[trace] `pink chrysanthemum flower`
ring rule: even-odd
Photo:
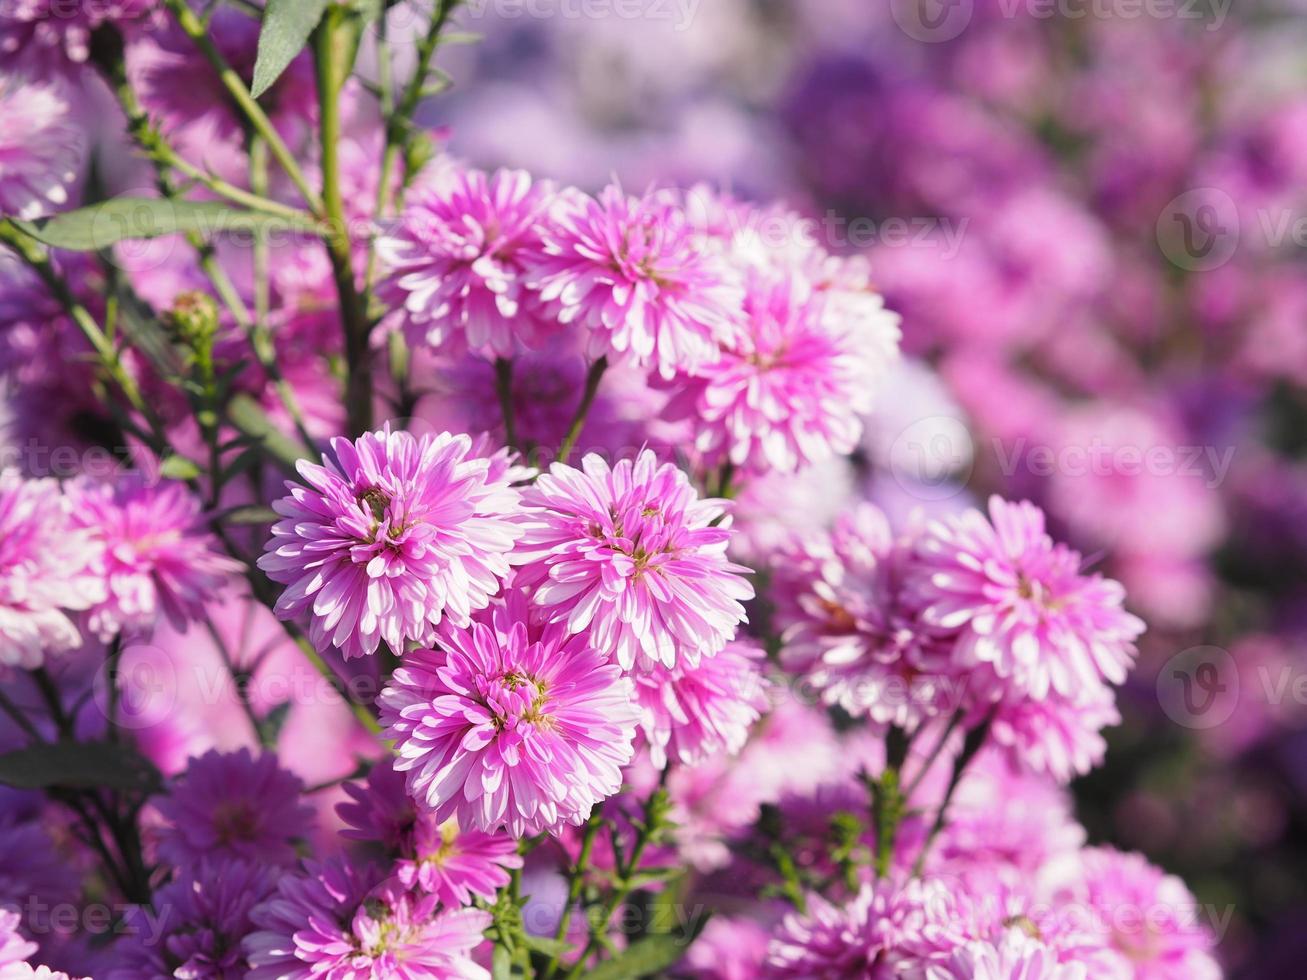
[[[935,975],[940,980],[1088,980],[1086,969],[1082,964],[1060,963],[1056,952],[1016,927],[1005,931],[997,942],[974,941],[954,952],[946,965]]]
[[[836,704],[855,717],[867,717],[878,726],[893,724],[911,730],[935,715],[952,713],[962,698],[964,679],[948,668],[950,646],[920,619],[918,609],[905,593],[905,581],[911,562],[911,539],[896,540],[882,511],[866,503],[839,517],[830,532],[810,533],[792,541],[773,559],[773,591],[777,604],[775,624],[782,634],[782,663],[800,676],[827,704]]]
[[[102,573],[103,548],[85,531],[73,526],[67,501],[54,480],[24,480],[14,469],[0,472],[0,667],[15,666],[32,669],[42,666],[48,655],[80,647],[83,637],[66,612],[86,610],[105,597]]]
[[[558,628],[548,629],[540,641],[530,642],[525,624],[516,623],[505,636],[478,622],[468,631],[446,628],[438,635],[442,651],[410,651],[381,696],[382,720],[396,744],[396,768],[407,773],[408,792],[440,822],[456,817],[461,827],[491,833],[503,829],[516,838],[583,822],[597,803],[621,788],[621,767],[631,760],[637,715],[630,682],[582,637],[564,637]]]
[[[726,461],[748,472],[793,471],[831,457],[850,453],[862,438],[862,418],[872,413],[877,383],[897,354],[898,326],[892,313],[868,320],[846,315],[828,295],[816,291],[803,277],[790,270],[749,275],[742,328],[721,344],[720,357],[698,368],[674,397],[669,413],[695,419],[696,447],[711,465]]]
[[[246,938],[244,945],[251,967],[247,980],[473,980],[489,980],[490,974],[469,956],[482,940],[482,933],[492,920],[490,914],[473,908],[436,913],[434,897],[415,901],[409,896],[396,897],[374,891],[381,873],[373,868],[359,870],[339,862],[307,865],[305,874],[283,877],[273,898],[254,910],[252,917],[259,930]]]
[[[272,753],[253,757],[247,748],[225,755],[214,750],[192,760],[166,796],[157,799],[156,807],[167,822],[159,832],[158,852],[166,860],[181,865],[204,857],[238,859],[283,865],[295,859],[294,841],[304,837],[311,830],[312,810],[299,802],[303,786],[298,778],[280,767]]]
[[[76,978],[62,971],[54,970],[44,965],[34,967],[29,964],[20,964],[12,968],[0,970],[0,980],[92,980],[88,977]]]
[[[982,704],[974,711],[978,717],[992,711],[990,738],[1005,750],[1012,765],[1033,773],[1046,775],[1064,785],[1102,763],[1107,747],[1101,730],[1121,723],[1114,692],[1110,687],[1100,684],[1086,687],[1074,697],[1065,697],[1052,690],[1044,698],[1018,697],[991,708]]]
[[[1123,609],[1124,591],[1119,582],[1081,572],[1082,558],[1076,551],[1054,543],[1045,530],[1044,514],[1030,502],[1010,503],[994,496],[989,503],[990,520],[975,510],[931,524],[917,544],[919,564],[915,585],[924,620],[938,628],[959,631],[954,656],[960,669],[990,664],[997,675],[1021,692],[1037,698],[1052,690],[1069,698],[1105,682],[1122,683],[1136,653],[1135,641],[1144,629],[1143,622]]]
[[[932,879],[886,880],[864,885],[854,900],[837,907],[816,894],[809,897],[807,915],[790,914],[772,940],[768,956],[769,977],[809,980],[814,977],[887,979],[900,976],[924,976],[926,968],[943,963],[956,948],[976,936],[977,922],[963,895],[952,892],[945,883]]]
[[[659,664],[646,671],[636,671],[632,676],[641,713],[641,730],[648,745],[653,765],[663,770],[671,759],[692,767],[712,756],[737,754],[746,742],[751,727],[768,707],[767,684],[759,669],[765,653],[753,642],[736,639],[715,655],[702,657],[697,664],[668,668]]]
[[[645,450],[634,461],[626,459],[611,467],[597,454],[585,456],[580,470],[557,463],[523,494],[523,535],[512,560],[519,566],[515,584],[534,590],[534,602],[549,622],[565,623],[569,633],[585,632],[593,646],[611,654],[626,670],[637,663],[691,664],[722,649],[746,618],[742,602],[753,597],[753,588],[743,576],[749,571],[726,560],[730,530],[718,524],[727,511],[724,501],[700,498],[685,475],[671,463],[659,464],[653,451]]]
[[[13,966],[24,962],[38,950],[38,945],[23,938],[19,931],[20,915],[16,912],[0,908],[0,977],[7,976],[6,971]]]
[[[243,980],[250,969],[240,943],[254,928],[250,916],[253,908],[273,894],[281,870],[276,867],[239,861],[203,861],[187,866],[176,878],[156,891],[151,904],[159,915],[166,915],[166,937],[154,937],[148,921],[136,921],[140,909],[127,912],[125,936],[116,944],[117,966],[108,974],[108,980],[171,980],[180,976],[200,980]]]
[[[1094,912],[1107,943],[1131,964],[1136,980],[1218,980],[1223,974],[1211,954],[1216,941],[1202,921],[1200,905],[1181,880],[1149,864],[1141,855],[1118,852],[1108,848],[1090,848],[1081,853],[1082,871],[1081,882],[1069,898]]]
[[[743,295],[737,274],[718,252],[703,248],[700,237],[670,194],[652,193],[642,198],[628,197],[619,187],[609,186],[596,200],[576,192],[562,194],[552,211],[550,231],[543,249],[533,260],[529,281],[545,301],[556,306],[560,323],[574,323],[591,332],[590,356],[630,357],[637,365],[656,367],[666,379],[681,371],[692,371],[717,359],[719,345],[736,331]]]
[[[477,353],[508,358],[534,344],[544,319],[538,299],[525,285],[525,257],[543,248],[541,222],[555,192],[547,183],[533,184],[529,173],[501,170],[492,174],[453,166],[445,168],[412,197],[396,227],[377,239],[377,254],[390,273],[378,288],[378,296],[395,311],[411,344],[426,344],[454,354],[465,348]]]
[[[394,862],[394,882],[406,889],[436,896],[443,906],[456,907],[471,904],[474,895],[492,903],[496,891],[510,882],[509,869],[522,867],[516,840],[504,834],[489,834],[473,830],[460,831],[456,819],[439,823],[426,812],[420,812],[405,790],[406,776],[387,764],[374,766],[365,784],[345,784],[345,790],[351,801],[337,805],[336,811],[348,828],[342,831],[342,836],[379,843]]]
[[[382,640],[397,654],[411,641],[427,644],[443,618],[465,627],[473,610],[485,607],[509,570],[507,555],[519,533],[511,517],[519,497],[509,482],[516,474],[504,459],[479,456],[469,436],[445,434],[419,437],[387,427],[353,441],[339,437],[332,442],[334,457],[321,466],[301,461],[298,470],[308,486],[287,483],[291,494],[273,505],[281,516],[258,564],[274,580],[289,586],[276,603],[276,613],[285,620],[309,615],[311,639],[317,647],[337,646],[347,659],[375,653]]]
[[[13,76],[0,74],[0,117],[6,121],[0,136],[0,215],[28,219],[53,213],[69,202],[68,188],[77,178],[84,153],[84,142],[80,129],[71,121],[69,103],[53,85],[27,82]]]
[[[200,501],[182,484],[174,481],[153,482],[142,474],[132,473],[110,483],[83,479],[69,483],[67,490],[74,522],[89,532],[104,549],[105,599],[89,610],[88,627],[106,641],[123,632],[150,632],[162,614],[177,630],[183,630],[187,622],[205,617],[205,603],[221,592],[228,578],[241,572],[241,564],[220,553],[217,539],[205,529]]]
[[[50,63],[61,64],[64,60],[83,63],[89,56],[92,30],[105,23],[124,24],[143,17],[156,6],[156,0],[96,0],[71,4],[54,0],[8,0],[0,9],[0,54],[16,58],[37,59],[40,66],[48,67]]]

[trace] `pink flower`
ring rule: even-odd
[[[714,916],[689,951],[684,962],[685,975],[698,980],[753,980],[761,974],[770,939],[770,931],[763,925],[750,919]]]
[[[630,682],[581,636],[565,637],[560,628],[547,629],[540,641],[529,641],[526,624],[518,622],[505,634],[478,622],[468,631],[444,628],[438,636],[442,651],[410,651],[381,696],[382,721],[396,744],[396,769],[406,772],[409,793],[440,822],[456,817],[461,827],[493,834],[502,828],[515,838],[583,822],[595,804],[621,788],[621,768],[632,758],[636,718]]]
[[[1107,743],[1100,732],[1121,722],[1112,689],[1102,684],[1086,687],[1075,696],[1067,697],[1051,690],[1044,698],[1020,697],[999,703],[994,710],[990,731],[991,741],[1005,749],[1012,765],[1033,773],[1044,774],[1065,785],[1103,762]],[[989,710],[983,705],[977,709],[977,715]]]
[[[515,840],[503,834],[489,834],[472,830],[460,831],[456,819],[439,823],[426,812],[420,813],[405,791],[405,775],[386,764],[373,766],[365,785],[348,784],[344,787],[352,802],[337,805],[337,813],[348,826],[341,834],[354,839],[378,842],[395,862],[394,882],[407,889],[436,896],[443,906],[454,907],[471,904],[473,895],[493,903],[495,892],[511,881],[507,870],[523,866]]]
[[[0,666],[41,667],[48,655],[80,647],[83,638],[66,612],[86,610],[105,598],[104,583],[100,571],[104,551],[89,533],[75,526],[70,516],[70,505],[54,480],[24,480],[12,469],[0,472]]]
[[[411,345],[424,343],[456,354],[464,348],[491,356],[510,358],[524,347],[531,347],[543,323],[539,300],[525,286],[525,256],[543,248],[542,222],[554,191],[548,183],[533,184],[529,173],[499,169],[494,175],[450,165],[413,195],[396,226],[377,240],[377,254],[390,273],[378,287],[378,296],[395,311]]]
[[[0,908],[0,978],[6,978],[10,970],[17,964],[21,964],[38,951],[38,945],[23,938],[19,931],[20,917],[17,912]]]
[[[840,517],[829,532],[811,533],[796,539],[773,558],[773,591],[777,605],[775,624],[782,634],[782,662],[812,686],[827,704],[837,704],[855,717],[867,716],[875,724],[915,729],[923,720],[956,709],[966,680],[948,667],[950,647],[940,633],[921,621],[918,608],[906,593],[905,581],[912,568],[912,539],[895,540],[883,512],[865,502]]]
[[[13,218],[30,219],[57,211],[69,201],[68,188],[76,181],[85,151],[84,136],[70,118],[70,108],[66,99],[54,85],[28,82],[12,75],[0,74],[0,116],[6,121],[0,136],[0,214]]]
[[[719,343],[728,340],[736,328],[742,296],[737,275],[717,251],[706,248],[672,195],[653,193],[641,198],[628,197],[618,186],[609,186],[597,200],[573,191],[560,197],[553,211],[550,232],[539,255],[533,260],[529,283],[540,291],[541,299],[557,306],[559,322],[578,325],[591,332],[590,355],[628,356],[638,365],[655,367],[668,379],[678,371],[692,371],[717,359]]]
[[[104,548],[105,599],[89,610],[88,626],[105,641],[120,633],[149,632],[163,614],[176,629],[184,629],[187,621],[205,618],[204,604],[221,592],[229,576],[239,573],[242,565],[219,552],[218,540],[205,529],[200,502],[183,484],[169,480],[154,484],[145,475],[135,473],[122,476],[112,483],[80,479],[67,486],[74,523],[89,532]]]
[[[935,627],[959,632],[954,654],[958,667],[968,669],[985,663],[1016,690],[1041,699],[1051,690],[1068,698],[1106,681],[1121,683],[1134,660],[1136,639],[1144,629],[1143,622],[1123,609],[1124,591],[1117,581],[1081,573],[1082,556],[1065,546],[1055,544],[1045,530],[1044,514],[1030,502],[1012,504],[993,496],[989,503],[990,520],[975,510],[931,524],[918,543],[919,566],[914,587],[924,607],[921,618]]]
[[[456,820],[447,820],[439,824],[430,819],[421,819],[414,829],[414,855],[398,860],[396,870],[398,879],[405,887],[435,896],[445,908],[471,905],[474,896],[493,903],[496,890],[509,884],[510,878],[507,869],[520,868],[523,862],[517,851],[517,840],[502,833],[490,834],[475,830],[461,831]]]
[[[743,746],[754,723],[768,706],[767,685],[759,667],[765,653],[751,641],[735,640],[715,655],[702,657],[697,664],[668,668],[659,664],[633,674],[636,698],[641,710],[641,730],[649,746],[653,765],[662,770],[671,758],[691,767],[712,756],[737,754]]]
[[[186,771],[177,778],[168,795],[158,799],[155,805],[167,823],[159,832],[159,852],[164,859],[180,865],[206,857],[222,857],[284,865],[295,858],[294,840],[306,837],[312,828],[312,810],[299,802],[303,786],[298,778],[278,766],[275,755],[265,754],[255,759],[247,748],[224,755],[214,750],[190,761]]]
[[[332,441],[333,456],[322,467],[301,460],[298,471],[309,486],[287,485],[291,494],[273,505],[281,517],[258,564],[273,580],[289,586],[276,603],[276,613],[285,620],[310,615],[310,636],[319,650],[334,645],[349,659],[375,653],[382,640],[397,654],[411,641],[428,644],[443,617],[466,627],[473,609],[484,608],[510,568],[506,557],[519,533],[509,516],[519,499],[509,483],[514,474],[505,460],[480,457],[467,435],[416,436],[387,428],[352,441],[340,437]]]
[[[692,664],[721,650],[746,618],[742,601],[753,597],[753,588],[743,576],[748,570],[726,560],[729,529],[717,524],[726,512],[724,501],[700,499],[685,475],[671,463],[659,464],[653,451],[645,450],[634,460],[623,460],[611,467],[595,453],[584,458],[581,470],[557,463],[523,494],[522,536],[512,561],[520,566],[515,584],[534,590],[534,602],[549,622],[565,623],[569,633],[586,633],[592,646],[609,653],[627,670],[637,663]]]
[[[789,914],[772,940],[768,956],[769,976],[799,980],[819,977],[882,980],[903,975],[920,977],[927,966],[943,963],[955,948],[972,938],[977,927],[964,895],[951,891],[943,881],[930,879],[884,880],[864,885],[853,900],[837,907],[818,895],[809,895],[807,915]]]
[[[818,291],[796,270],[753,272],[748,279],[742,328],[721,343],[720,357],[695,369],[673,401],[671,412],[696,419],[696,447],[710,464],[726,461],[749,472],[792,471],[836,455],[850,454],[862,436],[862,418],[872,411],[877,383],[897,354],[898,318],[880,308],[878,318],[853,317],[829,294]]]
[[[307,865],[305,873],[282,878],[273,897],[253,911],[252,918],[259,930],[246,937],[243,945],[251,966],[247,980],[489,980],[490,974],[469,957],[491,920],[490,914],[473,908],[436,913],[435,898],[418,899],[373,892],[381,873],[376,868],[356,869],[340,862]]]
[[[1056,952],[1028,935],[1019,928],[1007,929],[997,942],[975,941],[956,951],[938,975],[939,980],[1089,980],[1085,966],[1071,963],[1065,964],[1059,962]]]
[[[55,0],[11,0],[4,5],[0,14],[0,53],[8,57],[31,59],[41,68],[50,68],[52,64],[66,67],[66,61],[83,62],[88,59],[92,30],[106,23],[125,24],[144,16],[156,5],[155,0],[98,0],[88,3],[65,4]]]
[[[1081,852],[1082,876],[1069,898],[1094,912],[1106,941],[1133,966],[1135,980],[1219,980],[1222,972],[1211,954],[1215,941],[1210,931],[1200,921],[1201,908],[1181,880],[1150,865],[1141,855],[1118,852],[1107,848],[1093,848]]]

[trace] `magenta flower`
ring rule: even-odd
[[[470,958],[492,916],[474,908],[435,913],[434,897],[415,901],[409,896],[396,897],[374,891],[381,873],[373,867],[359,870],[340,862],[307,865],[305,873],[281,878],[275,896],[255,909],[251,917],[260,930],[245,938],[244,949],[251,965],[249,980],[486,980],[491,975]]]
[[[1007,929],[997,942],[974,941],[955,951],[948,962],[936,976],[941,980],[1089,980],[1085,965],[1073,963],[1060,963],[1056,951],[1028,935],[1019,928]]]
[[[0,472],[0,666],[41,667],[47,656],[79,647],[83,639],[67,612],[86,610],[104,599],[103,549],[86,531],[76,527],[70,517],[69,504],[54,480],[23,480],[14,469]]]
[[[431,643],[435,626],[447,616],[455,625],[467,626],[472,611],[485,606],[509,570],[507,555],[519,533],[510,516],[519,498],[509,484],[514,472],[503,459],[478,456],[469,436],[445,434],[419,437],[387,427],[352,441],[339,437],[332,442],[333,457],[321,467],[301,460],[298,470],[308,486],[287,484],[291,494],[273,505],[281,516],[258,564],[273,580],[288,585],[275,607],[283,620],[309,615],[311,639],[318,648],[338,647],[347,659],[375,653],[382,640],[397,654],[410,642]]]
[[[538,298],[525,286],[526,256],[543,248],[542,221],[554,193],[549,183],[534,184],[527,172],[502,170],[490,174],[449,165],[413,195],[396,227],[377,239],[377,254],[390,273],[378,288],[378,296],[395,311],[411,345],[425,344],[456,354],[465,348],[487,356],[512,357],[524,347],[533,347],[544,321]]]
[[[445,908],[471,905],[474,896],[493,903],[496,890],[509,884],[508,869],[520,868],[523,862],[517,851],[517,840],[502,833],[492,834],[474,830],[461,831],[455,819],[438,824],[427,817],[417,823],[413,836],[414,851],[411,857],[403,857],[396,864],[397,879],[407,888],[435,896]]]
[[[1068,898],[1095,913],[1098,926],[1109,945],[1129,963],[1137,980],[1218,980],[1223,974],[1211,954],[1216,941],[1201,920],[1200,906],[1181,880],[1149,864],[1141,855],[1123,853],[1106,848],[1092,848],[1081,852],[1082,880]]]
[[[634,671],[635,695],[641,711],[640,725],[655,767],[665,769],[670,758],[690,767],[717,755],[736,755],[744,745],[751,727],[768,707],[767,684],[759,668],[765,653],[751,641],[735,640],[715,655],[702,657],[696,665],[684,664],[671,669],[656,663],[647,671]]]
[[[1005,750],[1012,765],[1033,773],[1044,774],[1063,784],[1087,773],[1102,762],[1106,751],[1106,742],[1101,733],[1103,729],[1121,722],[1112,688],[1101,684],[1087,687],[1073,697],[1065,697],[1052,690],[1044,698],[1022,697],[1000,703],[993,710],[990,738]],[[982,704],[975,710],[978,716],[992,709]]]
[[[350,839],[378,843],[391,858],[412,851],[412,838],[418,818],[418,810],[405,791],[405,776],[389,765],[381,764],[372,766],[365,783],[347,782],[342,787],[349,800],[336,805],[335,810],[344,825],[340,835]]]
[[[155,803],[167,823],[159,832],[159,853],[164,859],[180,865],[206,857],[240,859],[282,865],[295,859],[294,841],[307,835],[311,827],[312,809],[300,803],[301,780],[280,767],[272,753],[253,757],[247,748],[225,755],[214,750],[192,760],[167,794]]]
[[[0,74],[0,117],[6,121],[0,136],[0,214],[9,217],[27,219],[49,214],[69,203],[69,187],[77,180],[85,150],[83,134],[70,118],[70,108],[67,100],[54,85],[27,82],[14,75]]]
[[[741,601],[753,598],[753,588],[743,576],[749,571],[726,560],[730,530],[718,524],[728,508],[723,501],[700,498],[683,472],[670,463],[659,464],[653,451],[645,450],[634,461],[626,459],[611,467],[595,453],[584,457],[581,470],[557,463],[523,494],[523,534],[512,560],[520,566],[514,584],[534,590],[533,600],[548,622],[565,623],[569,633],[585,633],[593,647],[610,653],[627,670],[637,663],[692,664],[721,650],[747,618]]]
[[[505,635],[477,622],[469,631],[445,628],[438,635],[442,651],[410,651],[381,696],[382,721],[397,746],[395,768],[407,773],[408,792],[440,823],[455,817],[463,828],[491,833],[504,829],[514,838],[581,823],[597,803],[621,788],[621,767],[631,760],[637,715],[629,681],[581,636],[565,637],[559,628],[548,629],[540,641],[529,641],[526,624],[517,622]]]
[[[33,58],[46,57],[41,63],[84,62],[89,55],[91,32],[106,22],[122,25],[147,15],[156,5],[156,0],[96,0],[92,2],[69,4],[53,0],[9,0],[0,11],[0,53],[10,57]]]
[[[115,947],[118,965],[108,974],[108,980],[172,980],[177,977],[189,977],[198,980],[243,980],[250,968],[242,949],[242,941],[254,928],[249,914],[275,891],[279,868],[240,861],[203,861],[186,867],[176,878],[156,891],[151,905],[168,931],[165,937],[152,937],[149,922],[136,922],[137,914],[129,911],[124,922],[129,927]]]
[[[851,316],[826,293],[818,292],[798,272],[770,270],[749,275],[742,327],[721,344],[720,357],[697,368],[674,399],[670,412],[695,419],[696,447],[713,465],[726,461],[747,472],[791,471],[855,449],[862,435],[862,418],[872,412],[877,383],[897,355],[898,318],[879,307],[880,316],[868,319]]]
[[[1051,689],[1068,698],[1105,682],[1122,683],[1135,657],[1135,641],[1145,628],[1141,621],[1123,609],[1124,591],[1117,581],[1081,573],[1082,556],[1065,546],[1055,544],[1045,530],[1044,514],[1030,502],[1010,503],[993,496],[989,504],[990,520],[975,510],[931,524],[918,543],[919,566],[915,586],[927,624],[959,633],[954,655],[960,669],[986,664],[1017,690],[1039,699]]]
[[[717,250],[707,249],[672,195],[653,193],[641,198],[628,197],[618,186],[609,186],[597,200],[573,191],[560,196],[551,214],[552,222],[542,250],[533,260],[529,281],[545,302],[556,305],[560,323],[574,323],[591,333],[590,356],[630,357],[637,365],[655,367],[668,379],[678,371],[692,371],[717,359],[719,343],[727,341],[736,329],[743,295],[737,275]]]
[[[150,632],[162,614],[177,630],[184,630],[186,622],[205,618],[205,603],[221,592],[228,578],[240,572],[241,564],[220,553],[217,539],[205,529],[200,502],[183,484],[173,481],[153,483],[140,473],[124,475],[112,483],[80,479],[69,484],[67,490],[75,524],[87,530],[104,548],[105,599],[89,610],[88,627],[106,641],[121,633]]]
[[[950,644],[920,619],[918,607],[906,593],[905,580],[911,568],[911,538],[896,539],[883,512],[865,502],[839,517],[831,530],[796,537],[773,558],[773,592],[777,605],[775,624],[782,636],[782,661],[829,704],[836,704],[855,717],[867,717],[878,726],[893,724],[911,730],[933,716],[951,713],[961,699],[966,680],[949,667]]]

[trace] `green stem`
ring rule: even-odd
[[[228,93],[255,131],[267,141],[270,152],[298,189],[314,215],[324,216],[323,202],[309,184],[293,155],[238,73],[229,65],[208,34],[206,26],[184,0],[165,0],[166,5],[183,31],[196,45],[215,70]]]
[[[921,877],[929,851],[946,824],[947,812],[959,783],[966,770],[986,741],[993,716],[992,712],[982,723],[967,733],[962,750],[954,761],[949,783],[934,820],[915,862],[913,870],[914,877]]]
[[[565,438],[558,451],[557,461],[563,463],[567,462],[581,433],[587,416],[595,398],[608,364],[607,357],[601,356],[591,366],[587,374],[584,392]]]
[[[585,825],[580,849],[577,860],[570,872],[568,894],[554,937],[559,943],[566,939],[570,926],[574,907],[580,900],[585,884],[585,878],[589,871],[590,860],[594,844],[602,827],[602,821],[600,812],[593,812]],[[556,953],[550,958],[546,971],[546,976],[552,976],[559,967],[560,955]]]
[[[512,396],[512,384],[513,364],[511,360],[502,357],[495,360],[496,388],[505,432],[506,444],[515,451],[520,449],[517,438]]]

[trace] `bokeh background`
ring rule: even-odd
[[[1104,768],[1075,787],[1091,839],[1141,851],[1185,878],[1218,919],[1232,912],[1221,946],[1232,977],[1301,978],[1307,950],[1307,854],[1302,836],[1307,769],[1307,194],[1307,21],[1302,4],[1177,0],[468,0],[458,24],[480,41],[441,49],[449,89],[427,101],[422,119],[442,133],[451,152],[481,166],[517,166],[594,190],[614,175],[630,188],[711,181],[747,198],[779,198],[816,220],[829,249],[867,254],[889,303],[903,314],[907,359],[886,390],[860,459],[839,472],[819,471],[794,496],[830,513],[862,493],[894,511],[967,503],[993,492],[1029,497],[1048,509],[1061,535],[1122,582],[1150,628]],[[407,12],[400,7],[390,27],[402,63]]]

